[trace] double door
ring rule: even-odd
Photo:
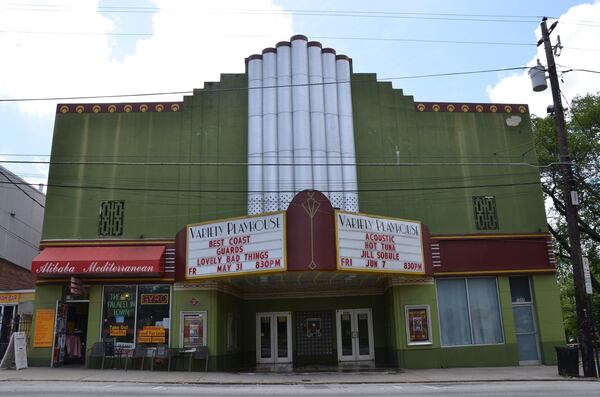
[[[257,363],[267,363],[271,364],[292,363],[292,346],[291,323],[291,312],[271,312],[269,313],[258,313],[256,321],[256,359]]]
[[[359,361],[374,360],[374,355],[373,336],[372,315],[370,309],[350,309],[346,310],[336,310],[336,317],[337,341],[338,361]]]

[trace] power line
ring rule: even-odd
[[[16,187],[23,193],[42,208],[46,208],[43,204],[38,201],[18,185],[25,185],[29,187],[31,187],[32,186],[28,183],[24,182],[25,183],[20,183],[12,181],[7,174],[2,171],[2,169],[0,169],[0,174],[5,177],[8,182],[7,182],[2,181],[2,183],[9,183],[15,186]]]
[[[13,160],[0,160],[0,163],[19,164],[39,164],[62,165],[81,165],[104,166],[240,166],[244,167],[257,166],[279,166],[300,167],[325,166],[356,167],[386,167],[445,166],[523,166],[535,168],[546,168],[557,165],[561,165],[561,162],[555,162],[544,165],[540,165],[523,162],[399,162],[387,162],[349,163],[343,164],[339,163],[321,163],[305,164],[283,163],[262,163],[240,162],[134,162],[112,161],[39,161]]]
[[[57,101],[80,100],[97,99],[116,98],[137,97],[156,96],[193,94],[195,90],[186,90],[184,91],[171,91],[147,93],[114,94],[104,95],[58,97],[20,98],[0,98],[0,102],[19,102],[42,101]],[[356,84],[365,82],[370,82],[373,80],[363,80],[356,78],[355,80],[315,83],[294,84],[251,87],[211,88],[205,88],[201,89],[202,92],[209,93],[230,92],[245,91],[257,89],[271,89],[310,86],[319,86],[343,84]],[[511,71],[528,69],[531,67],[525,66],[504,68],[488,69],[469,71],[453,72],[392,77],[379,78],[377,82],[426,78],[445,77]],[[596,71],[587,69],[573,69],[569,71],[577,71],[593,73],[600,73],[600,71]]]
[[[282,10],[254,9],[204,9],[203,14],[222,14],[261,15],[288,15],[311,16],[350,17],[371,18],[433,20],[490,22],[536,22],[543,16],[527,15],[480,14],[442,13],[416,12],[372,11],[323,10],[296,9]],[[184,9],[150,7],[110,6],[99,6],[94,8],[86,7],[73,7],[58,5],[29,4],[24,6],[14,3],[2,8],[9,10],[55,12],[73,11],[77,12],[96,11],[110,13],[155,13],[159,11],[175,11],[188,12]]]
[[[416,39],[392,37],[388,38],[382,37],[364,37],[324,36],[311,36],[311,39],[330,40],[374,41],[430,43],[451,44],[493,45],[508,46],[535,46],[535,43],[507,42],[479,41],[452,40],[432,39]],[[135,36],[146,37],[153,36],[153,33],[119,32],[67,32],[45,31],[13,30],[0,30],[0,33],[33,34],[54,35],[96,36]],[[229,34],[217,35],[211,34],[211,37],[238,38],[276,38],[279,36],[271,35],[251,35],[247,34],[243,35]]]
[[[86,96],[56,97],[30,98],[0,98],[0,102],[46,101],[69,100],[94,99],[110,98],[133,97],[172,95],[193,94],[194,90],[187,90],[185,91],[173,91],[149,93],[119,94]],[[314,83],[262,86],[256,87],[211,88],[205,88],[201,90],[204,92],[226,92],[245,91],[253,89],[262,89],[283,88],[309,86],[319,86],[343,84],[354,83],[371,82],[371,80],[364,80],[356,79],[356,80]],[[379,82],[385,81],[411,79],[455,76],[507,71],[530,69],[528,66],[478,70],[472,71],[450,72],[445,73],[417,75],[385,78],[379,78]]]
[[[139,188],[133,187],[106,186],[84,185],[75,185],[50,183],[44,186],[60,188],[83,189],[104,190],[134,191],[151,192],[180,193],[235,193],[296,193],[296,190],[271,190],[233,189],[227,190],[205,189],[172,189],[160,187],[143,187]],[[369,192],[374,193],[410,191],[452,190],[459,189],[470,189],[496,187],[510,187],[532,185],[539,185],[541,181],[537,180],[536,181],[515,183],[451,186],[426,187],[416,188],[392,188],[370,189],[358,189],[350,191],[359,193]],[[342,190],[328,190],[329,193],[344,193],[350,190],[344,189]],[[0,181],[0,184],[6,184],[9,182]],[[24,181],[22,184],[27,185]]]

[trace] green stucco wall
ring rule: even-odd
[[[31,337],[29,342],[28,355],[28,365],[33,366],[51,366],[52,348],[33,348],[33,341],[35,334],[36,321],[35,310],[42,309],[50,309],[54,310],[56,316],[56,305],[57,301],[62,299],[63,285],[46,285],[42,286],[37,286],[36,290],[34,308],[34,314]]]
[[[540,351],[543,364],[552,365],[556,364],[556,355],[554,347],[564,345],[566,342],[562,315],[560,303],[560,293],[557,284],[556,279],[554,275],[537,275],[532,277],[533,296],[537,318],[538,332],[540,344]]]
[[[240,215],[246,213],[246,168],[241,166],[210,166],[205,163],[234,162],[246,163],[247,154],[247,96],[234,88],[246,87],[246,75],[223,75],[221,83],[207,83],[206,90],[195,90],[193,96],[185,97],[183,109],[178,112],[56,114],[52,153],[53,163],[50,168],[43,234],[43,239],[98,239],[98,215],[100,200],[125,200],[124,233],[119,238],[131,239],[158,238],[172,239],[177,232],[188,223]],[[72,162],[96,162],[97,164],[60,164],[61,161]],[[125,164],[124,163],[159,163],[159,165]],[[118,163],[107,165],[101,162]]]
[[[433,234],[454,234],[482,232],[475,229],[472,196],[492,195],[496,197],[499,229],[490,232],[542,232],[546,230],[546,221],[538,172],[535,167],[503,165],[499,163],[537,163],[528,114],[483,113],[443,112],[417,112],[412,96],[404,96],[402,90],[392,88],[390,82],[377,82],[375,74],[353,74],[352,89],[356,154],[358,163],[387,163],[387,166],[358,166],[359,202],[361,212],[420,220],[429,226]],[[510,117],[522,117],[518,126],[508,127],[505,120]],[[471,163],[460,167],[457,163]],[[489,163],[485,165],[476,165],[472,163]]]

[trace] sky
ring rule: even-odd
[[[15,99],[49,98],[191,91],[209,81],[219,81],[219,73],[244,73],[244,58],[298,33],[352,57],[354,73],[373,73],[421,101],[527,103],[532,113],[543,117],[552,101],[550,90],[534,93],[526,70],[501,71],[434,77],[425,75],[515,68],[534,65],[538,58],[546,65],[543,47],[536,47],[542,15],[560,21],[551,36],[554,44],[559,37],[563,47],[556,61],[562,76],[561,88],[568,104],[575,96],[600,92],[600,73],[583,72],[576,69],[600,70],[600,1],[507,0],[496,2],[469,0],[444,1],[440,0],[403,1],[391,0],[221,0],[217,1],[151,0],[0,0],[0,163],[30,183],[46,183],[48,166],[43,164],[15,163],[10,161],[48,161],[51,149],[56,104],[72,102],[108,102],[182,100],[183,94],[134,98],[15,101]]]

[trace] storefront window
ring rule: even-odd
[[[170,317],[169,313],[170,287],[162,285],[151,285],[147,286],[139,286],[138,291],[139,292],[137,318],[137,344],[164,344],[169,342],[169,331]]]
[[[133,348],[137,344],[169,344],[170,314],[170,285],[141,285],[139,286],[104,286],[104,293],[102,333],[102,339],[114,339],[119,347]]]
[[[449,279],[437,280],[437,292],[442,345],[447,346],[478,344],[497,344],[503,342],[503,334],[496,282],[496,278],[473,278],[469,279]]]
[[[137,290],[137,286],[105,286],[104,291],[102,337],[104,340],[113,338],[118,345],[126,347],[133,347],[135,342],[135,322]]]

